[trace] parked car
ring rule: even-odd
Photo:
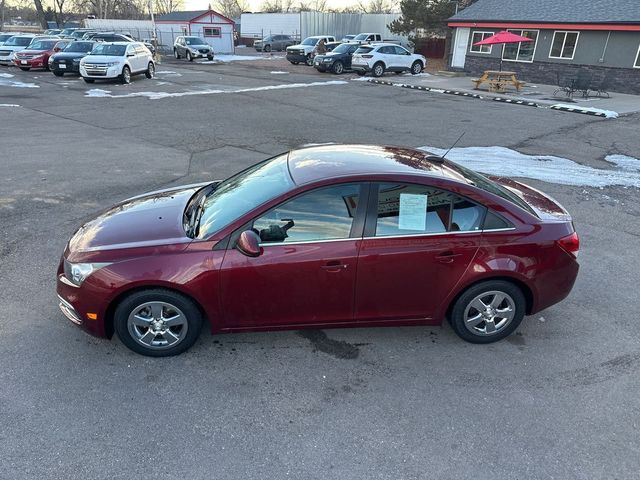
[[[1,46],[11,37],[16,35],[16,33],[8,33],[0,32],[0,46]]]
[[[133,75],[145,74],[147,78],[153,78],[155,74],[155,63],[151,53],[141,42],[115,42],[111,43],[97,43],[91,53],[81,59],[79,66],[80,74],[86,83],[92,83],[97,79],[120,79],[121,83],[129,84]]]
[[[62,29],[59,35],[64,38],[68,37],[76,30],[78,30],[78,28],[75,28],[71,27],[73,28],[68,28]]]
[[[271,52],[272,50],[283,51],[288,47],[296,44],[297,42],[289,35],[268,35],[262,39],[254,42],[254,48],[258,51]]]
[[[60,43],[60,39],[40,39],[36,37],[27,48],[20,51],[15,52],[14,57],[14,64],[24,71],[28,71],[33,68],[38,69],[36,68],[48,69],[48,61],[50,56],[62,50],[56,46]]]
[[[176,38],[173,49],[175,58],[179,59],[184,56],[190,62],[197,58],[202,58],[206,57],[208,60],[212,60],[214,56],[213,47],[208,44],[205,39],[195,36],[181,36]]]
[[[16,52],[23,50],[29,46],[29,45],[36,36],[35,34],[18,34],[20,35],[15,35],[6,40],[0,48],[0,65],[13,65]]]
[[[89,41],[75,41],[68,44],[64,50],[49,57],[49,69],[57,76],[62,76],[66,73],[75,73],[79,74],[79,70],[80,60],[91,52],[95,45],[95,42]]]
[[[44,30],[43,34],[48,35],[61,35],[59,34],[63,31],[60,29],[48,29]]]
[[[350,70],[351,68],[352,55],[360,46],[359,44],[347,43],[342,43],[325,55],[318,55],[314,57],[314,66],[318,71],[323,72],[329,71],[337,74],[341,74],[346,70]]]
[[[419,54],[413,54],[401,46],[392,44],[370,44],[368,45],[361,45],[352,56],[352,68],[360,75],[364,75],[370,71],[374,77],[380,77],[387,71],[398,73],[408,71],[414,74],[420,74],[427,64],[427,59],[423,56]]]
[[[379,33],[360,33],[354,37],[351,41],[362,44],[365,43],[375,43],[382,42],[382,35]]]
[[[96,30],[83,28],[79,28],[74,30],[70,35],[69,33],[69,38],[74,38],[72,39],[78,40],[82,39],[84,35],[88,32],[92,32]]]
[[[115,332],[131,350],[154,357],[182,353],[196,341],[205,322],[212,333],[354,326],[440,325],[446,317],[459,337],[474,343],[490,343],[510,335],[525,317],[560,302],[569,294],[577,277],[579,240],[568,212],[553,199],[527,185],[507,179],[485,177],[449,161],[413,149],[359,145],[326,145],[293,150],[257,164],[223,181],[160,190],[123,201],[81,226],[68,242],[56,273],[60,310],[74,323],[97,337],[109,337]]]
[[[335,42],[335,38],[332,36],[314,36],[304,39],[300,44],[287,47],[286,52],[287,52],[286,56],[287,60],[294,64],[305,63],[311,67],[313,64],[313,53],[315,48],[320,41],[320,40],[324,39],[325,43]]]
[[[356,36],[357,35],[352,35],[348,34],[350,35],[345,35],[341,40],[342,43],[344,43],[352,41]]]

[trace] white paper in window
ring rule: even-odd
[[[427,194],[412,194],[400,193],[400,202],[398,228],[401,230],[409,230],[426,231]]]

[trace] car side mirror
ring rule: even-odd
[[[136,55],[133,53],[129,53],[128,52],[127,57],[133,57]]]
[[[257,257],[261,255],[263,250],[260,246],[260,237],[255,232],[251,230],[247,230],[242,232],[236,244],[236,249],[241,253],[249,257]]]

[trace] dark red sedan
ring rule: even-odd
[[[261,162],[224,181],[173,188],[131,198],[107,210],[78,229],[69,242],[59,266],[57,290],[62,311],[72,321],[93,335],[110,338],[115,331],[126,346],[142,354],[155,356],[176,355],[194,344],[205,321],[213,333],[284,329],[412,325],[439,325],[446,317],[459,337],[474,343],[488,343],[504,338],[516,329],[526,314],[533,314],[566,298],[577,276],[579,240],[568,213],[555,200],[517,181],[482,176],[447,160],[412,149],[355,145],[329,145],[297,149]]]
[[[16,52],[14,62],[21,70],[27,71],[33,68],[49,69],[48,64],[49,57],[58,52],[62,51],[71,41],[65,40],[49,38],[41,39],[36,38],[26,49]]]

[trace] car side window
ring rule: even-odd
[[[485,207],[478,205],[450,192],[422,185],[385,183],[379,185],[376,227],[375,236],[418,235],[422,234],[445,233],[451,231],[480,231],[485,213]]]
[[[361,184],[344,184],[315,190],[300,195],[272,209],[254,221],[253,228],[259,235],[263,244],[286,243],[305,241],[319,241],[349,238],[353,224],[359,200]]]
[[[489,210],[486,215],[484,221],[483,226],[483,230],[494,230],[514,228],[514,225],[496,213]]]
[[[401,55],[410,55],[410,53],[402,47],[396,46],[394,48],[396,52],[396,54]]]

